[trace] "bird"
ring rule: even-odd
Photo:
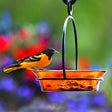
[[[10,65],[4,68],[3,69],[4,72],[7,73],[11,72],[18,69],[25,69],[25,68],[29,70],[39,70],[47,66],[51,63],[52,59],[52,56],[56,53],[60,53],[58,51],[52,48],[48,48],[43,51],[38,53],[31,56],[30,56],[17,60],[15,64]]]

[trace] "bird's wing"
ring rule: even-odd
[[[15,60],[19,63],[20,63],[29,58],[30,57],[26,57],[21,59]]]
[[[40,59],[40,57],[35,58],[36,56],[40,56],[41,54],[42,53],[37,53],[37,54],[30,56],[20,59],[16,60],[18,62],[16,63],[26,62],[30,62],[36,60],[34,61],[39,61]]]
[[[31,56],[28,58],[23,61],[25,62],[29,62],[40,61],[41,57],[42,56],[38,56],[35,55]]]

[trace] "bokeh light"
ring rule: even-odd
[[[15,81],[10,77],[6,77],[6,79],[4,76],[4,78],[0,80],[0,89],[7,91],[11,91],[15,89],[16,85]]]
[[[17,95],[21,97],[28,98],[32,98],[34,94],[34,90],[30,88],[26,85],[23,85],[19,87],[17,91]]]

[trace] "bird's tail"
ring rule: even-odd
[[[19,64],[14,64],[12,65],[11,65],[5,68],[3,68],[3,71],[7,73],[11,72],[17,69],[21,69],[21,65]]]

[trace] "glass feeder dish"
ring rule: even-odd
[[[80,71],[66,70],[66,78],[63,77],[63,71],[61,70],[51,70],[47,71],[43,71],[37,72],[36,71],[34,72],[37,77],[38,77],[37,80],[39,80],[41,84],[41,90],[44,91],[98,91],[99,89],[100,81],[103,81],[103,76],[106,71]]]
[[[65,20],[63,28],[62,48],[62,70],[56,70],[40,71],[34,70],[33,72],[37,78],[37,80],[39,80],[41,84],[41,90],[44,91],[98,91],[100,87],[100,82],[104,80],[103,79],[104,73],[107,71],[84,71],[78,70],[78,48],[77,35],[75,23],[74,18],[72,16],[72,5],[77,1],[75,0],[63,0],[66,5],[67,3],[68,9],[68,14],[69,14]],[[75,55],[76,55],[75,59],[75,63],[76,67],[75,70],[65,70],[65,40],[67,24],[69,19],[73,20],[72,21],[74,31],[75,39]]]

